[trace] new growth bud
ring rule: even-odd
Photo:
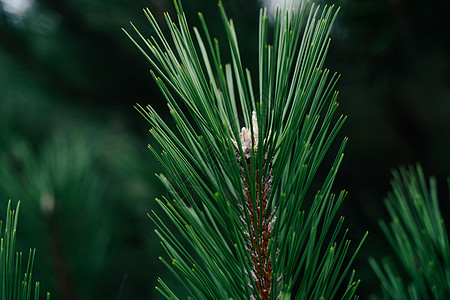
[[[240,138],[242,149],[246,159],[250,158],[250,154],[252,146],[256,147],[255,148],[255,152],[257,151],[258,143],[258,128],[256,112],[254,110],[252,113],[252,127],[247,128],[245,127],[241,128]],[[236,149],[238,149],[238,144],[236,141],[232,139],[234,145],[235,145]],[[252,128],[253,130],[253,138],[252,135]]]

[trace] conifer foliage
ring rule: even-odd
[[[151,217],[157,226],[157,232],[170,259],[162,259],[194,299],[354,299],[358,283],[353,272],[346,278],[359,246],[352,255],[348,253],[350,243],[342,230],[343,218],[336,218],[337,209],[346,195],[345,190],[336,195],[332,193],[332,186],[343,156],[346,139],[342,141],[331,165],[324,166],[324,159],[344,122],[345,116],[335,117],[338,93],[334,89],[339,76],[323,68],[330,41],[329,35],[339,9],[309,5],[304,9],[283,8],[278,10],[271,34],[265,9],[260,11],[257,82],[243,65],[233,21],[228,18],[220,1],[218,6],[227,36],[227,46],[232,62],[222,62],[220,41],[211,37],[203,15],[199,13],[201,29],[189,27],[180,1],[174,1],[177,14],[176,20],[165,14],[170,37],[166,37],[149,9],[144,11],[156,36],[147,39],[135,28],[139,40],[129,36],[151,64],[153,77],[166,99],[176,128],[169,126],[151,106],[137,108],[151,125],[151,134],[156,144],[148,146],[164,168],[166,175],[158,175],[171,195],[157,200],[167,215],[163,218],[153,213]],[[179,299],[161,278],[158,288],[167,299]],[[175,235],[166,223],[169,218],[184,239]],[[329,170],[321,180],[318,174],[319,168]]]
[[[407,167],[403,167],[393,173],[394,177],[391,182],[393,189],[386,199],[386,207],[392,219],[388,224],[380,220],[380,225],[396,255],[396,260],[389,258],[385,258],[380,265],[372,258],[370,262],[380,281],[384,299],[410,299],[415,300],[424,299],[447,299],[450,294],[450,247],[448,236],[439,205],[436,179],[431,177],[428,184],[420,165]]]
[[[22,252],[16,252],[16,240],[19,210],[20,206],[20,201],[15,210],[10,208],[11,201],[9,201],[6,212],[6,219],[4,225],[4,234],[0,235],[1,239],[0,256],[0,300],[21,300],[40,299],[40,286],[38,282],[34,283],[32,279],[33,269],[35,254],[35,249],[29,251],[28,259],[24,259]],[[50,300],[50,294],[47,292],[46,300]],[[26,265],[26,270],[23,274],[23,272],[24,262]],[[0,233],[3,224],[0,220]]]

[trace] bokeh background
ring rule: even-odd
[[[133,107],[135,103],[157,107],[162,114],[166,114],[165,103],[150,76],[149,65],[122,31],[122,27],[131,31],[130,20],[147,36],[152,34],[141,9],[147,6],[162,23],[164,10],[173,14],[172,0],[0,0],[0,211],[4,211],[8,200],[21,201],[19,248],[25,251],[32,246],[38,249],[34,278],[57,299],[160,299],[155,287],[157,276],[163,277],[171,284],[172,278],[157,257],[164,255],[147,213],[157,209],[154,198],[166,194],[154,175],[162,170],[145,147],[149,140],[148,125]],[[366,261],[369,256],[387,256],[390,251],[377,225],[378,219],[386,217],[383,201],[389,186],[391,168],[420,161],[426,174],[437,176],[444,216],[450,217],[446,179],[450,172],[450,50],[448,40],[450,21],[443,0],[343,0],[334,2],[342,8],[332,36],[333,40],[326,64],[331,70],[343,74],[339,84],[341,113],[349,116],[341,136],[349,136],[349,145],[335,188],[346,188],[350,193],[340,212],[346,217],[352,240],[359,240],[367,229],[371,234],[354,265],[361,280],[360,293],[362,300],[378,290],[378,283]],[[235,21],[244,61],[255,74],[257,61],[256,57],[258,9],[264,4],[255,0],[222,0],[227,12]],[[183,3],[191,25],[198,25],[196,11],[203,11],[213,35],[225,40],[215,0],[190,0]],[[267,0],[265,4],[272,7],[274,1]],[[332,1],[318,1],[324,5]]]

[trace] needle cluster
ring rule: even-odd
[[[258,56],[257,84],[253,84],[252,73],[243,67],[233,20],[228,18],[220,1],[219,8],[227,38],[225,45],[229,52],[230,62],[223,63],[219,41],[211,37],[203,15],[199,13],[201,30],[189,27],[180,1],[174,1],[177,13],[175,21],[166,13],[167,35],[161,28],[148,8],[145,12],[155,35],[146,39],[135,27],[140,43],[130,37],[150,63],[152,76],[166,99],[175,127],[168,125],[152,107],[136,107],[150,124],[153,141],[149,148],[164,168],[164,175],[158,175],[169,192],[169,198],[156,199],[166,214],[166,220],[155,213],[150,215],[157,227],[157,232],[169,258],[160,258],[174,274],[192,299],[334,299],[353,299],[359,282],[350,271],[350,266],[359,248],[349,257],[350,241],[346,240],[346,231],[341,231],[344,218],[336,218],[336,213],[346,194],[344,190],[337,195],[332,192],[333,184],[342,159],[347,139],[343,139],[332,163],[327,166],[324,160],[346,118],[342,116],[335,117],[338,93],[334,89],[339,76],[323,68],[330,41],[329,36],[339,8],[305,5],[305,9],[284,8],[278,10],[273,26],[269,26],[266,9],[260,11],[257,52]],[[161,278],[157,288],[167,299],[179,299]],[[176,232],[168,228],[167,221],[172,222]],[[159,153],[155,144],[164,150]],[[241,128],[241,119],[247,127]]]

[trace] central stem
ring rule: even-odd
[[[272,176],[272,169],[270,169],[267,175],[260,180],[259,175],[265,171],[256,171],[255,185],[256,196],[253,200],[250,192],[249,185],[252,181],[252,178],[247,178],[242,168],[241,172],[242,186],[244,191],[245,201],[245,208],[250,226],[247,226],[245,210],[241,218],[246,228],[250,228],[250,232],[244,231],[247,240],[246,249],[250,256],[251,275],[257,289],[252,288],[254,294],[252,299],[270,299],[272,275],[272,262],[269,251],[269,244],[275,220],[275,209],[269,215],[267,212],[271,190]],[[246,159],[246,164],[251,175],[250,159]]]
[[[256,169],[254,182],[252,176],[251,153],[257,153],[259,131],[256,112],[252,111],[252,126],[248,129],[243,127],[240,134],[240,145],[234,140],[232,140],[235,147],[236,158],[240,166],[240,175],[245,199],[240,207],[242,210],[242,214],[240,218],[245,228],[244,233],[247,239],[246,245],[246,250],[249,254],[249,258],[248,262],[251,268],[251,276],[255,284],[250,286],[253,293],[251,300],[255,299],[269,300],[271,294],[272,272],[272,262],[270,253],[269,244],[275,220],[276,207],[272,208],[272,211],[268,212],[270,195],[272,190],[273,171],[271,167],[271,159],[267,160],[268,152],[265,152],[262,170]],[[255,195],[253,199],[249,186],[255,182]],[[243,155],[242,157],[238,147],[241,147]]]

